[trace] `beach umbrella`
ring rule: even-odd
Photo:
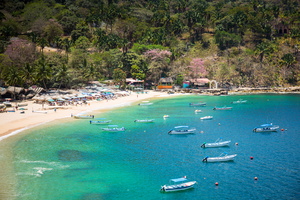
[[[54,102],[56,100],[50,99],[47,100],[50,102]]]

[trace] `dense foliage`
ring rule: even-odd
[[[92,80],[114,79],[116,83],[123,84],[126,77],[131,77],[145,80],[156,84],[161,77],[172,77],[175,83],[180,83],[184,80],[203,77],[216,80],[222,85],[245,86],[287,86],[300,84],[300,54],[298,49],[300,45],[300,4],[298,0],[141,0],[137,1],[129,0],[5,0],[0,3],[0,78],[3,85],[29,86],[34,84],[47,88],[52,87],[67,88],[80,86]]]

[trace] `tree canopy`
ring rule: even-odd
[[[204,77],[217,80],[222,85],[248,86],[252,87],[261,86],[287,86],[300,84],[300,55],[299,51],[300,43],[300,4],[298,0],[160,0],[141,1],[123,0],[114,1],[93,0],[16,0],[2,2],[0,13],[0,79],[3,85],[27,86],[31,84],[35,84],[46,88],[55,87],[75,87],[93,80],[113,79],[121,85],[126,77],[131,77],[155,83],[162,77],[171,77],[178,84],[187,79]]]

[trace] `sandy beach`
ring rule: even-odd
[[[17,130],[20,130],[55,120],[68,117],[71,117],[71,115],[88,114],[92,114],[93,111],[98,110],[100,111],[122,106],[130,105],[132,103],[140,101],[147,99],[166,95],[166,93],[159,92],[153,91],[149,91],[146,93],[141,94],[133,93],[127,96],[123,96],[113,100],[92,101],[88,101],[87,105],[81,105],[73,106],[69,105],[62,108],[55,108],[47,105],[37,104],[32,101],[25,101],[21,103],[25,104],[29,104],[25,107],[28,109],[21,114],[22,110],[18,110],[15,112],[10,112],[0,113],[0,141],[15,134]],[[44,112],[32,112],[34,111],[46,111]]]

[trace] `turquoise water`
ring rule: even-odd
[[[111,110],[105,113],[94,113],[98,117],[103,117],[114,121],[112,123],[127,128],[126,132],[110,133],[99,130],[106,125],[90,125],[88,120],[63,120],[59,123],[52,123],[31,129],[19,135],[13,147],[13,162],[17,183],[17,200],[54,200],[58,199],[71,200],[83,200],[94,199],[109,200],[113,199],[124,200],[149,200],[164,199],[168,200],[201,199],[300,199],[300,176],[299,172],[300,164],[300,95],[258,95],[236,96],[199,96],[190,95],[161,98],[150,100],[155,104],[148,106],[138,106],[139,101],[131,106]],[[183,176],[198,182],[194,189],[182,192],[164,194],[159,192],[160,186],[166,184],[170,178],[178,178]],[[224,152],[238,154],[234,162],[212,163],[202,163],[202,159],[206,156],[217,156]],[[167,135],[168,130],[179,125],[187,125],[197,128],[197,133],[192,135]],[[271,122],[286,130],[273,133],[253,133],[252,129],[258,125]],[[232,141],[230,147],[200,149],[202,142],[212,142],[219,138]],[[231,111],[213,111],[213,106],[234,106]],[[207,107],[189,107],[189,103],[201,101],[207,102]],[[134,119],[146,119],[155,119],[155,123],[134,123]],[[229,103],[240,98],[248,100],[247,104],[231,104]],[[208,115],[214,116],[213,120],[202,121],[198,118]],[[194,109],[201,109],[203,113],[195,114]],[[168,119],[162,119],[165,114],[170,115]],[[215,182],[219,182],[219,186],[215,186]]]

